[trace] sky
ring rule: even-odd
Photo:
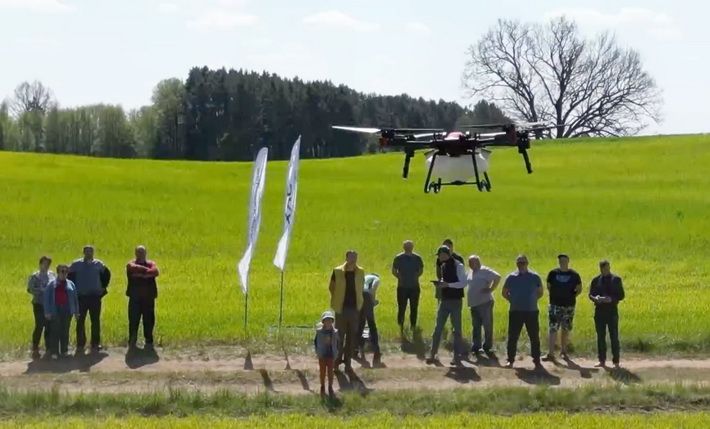
[[[499,0],[495,1],[367,0],[259,0],[0,0],[0,99],[11,96],[13,89],[23,81],[39,80],[51,88],[62,107],[103,102],[134,108],[149,103],[153,87],[162,79],[173,77],[185,79],[191,67],[204,66],[266,71],[307,80],[329,80],[367,93],[400,94],[470,104],[461,86],[461,76],[466,59],[466,49],[501,18],[541,23],[562,14],[576,21],[584,35],[591,37],[602,31],[613,31],[620,45],[638,50],[645,66],[663,92],[662,123],[649,126],[642,134],[668,134],[710,132],[710,2],[685,0],[667,1]]]

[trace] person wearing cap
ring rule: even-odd
[[[128,304],[129,338],[128,342],[129,350],[136,350],[138,328],[142,318],[143,330],[146,349],[152,350],[154,346],[153,332],[155,324],[155,304],[158,294],[156,278],[159,274],[158,265],[153,261],[147,259],[147,251],[144,245],[140,245],[135,248],[135,259],[128,262],[126,267],[127,281],[126,295],[129,299]]]
[[[493,343],[493,314],[494,300],[493,293],[497,287],[501,279],[500,274],[488,267],[481,264],[480,256],[475,255],[471,255],[468,260],[471,271],[467,274],[467,300],[471,315],[472,323],[472,346],[471,351],[478,355],[481,351],[489,355],[492,351]],[[481,330],[483,330],[485,339],[482,343],[481,338]]]
[[[39,269],[28,277],[27,292],[32,295],[32,302],[34,317],[34,327],[32,335],[32,358],[39,358],[39,342],[44,335],[44,344],[47,351],[49,350],[49,326],[45,317],[43,304],[44,300],[44,292],[48,284],[57,277],[50,269],[52,259],[46,256],[42,256],[39,260]]]
[[[358,343],[357,337],[359,326],[360,313],[364,300],[363,293],[365,278],[364,270],[357,263],[358,255],[356,251],[350,249],[346,254],[346,262],[333,269],[329,286],[331,298],[331,307],[335,313],[335,321],[339,336],[339,343],[343,345],[340,349],[335,361],[336,370],[341,363],[345,363],[346,372],[352,372],[351,362],[355,348]]]
[[[607,350],[606,333],[608,329],[612,353],[612,358],[614,366],[618,368],[620,363],[620,355],[618,303],[624,299],[625,295],[621,277],[616,275],[611,272],[610,263],[607,259],[599,262],[600,274],[591,280],[589,297],[595,306],[594,319],[597,337],[597,345],[599,362],[598,366],[603,367],[606,365],[606,354]]]
[[[445,246],[449,248],[451,252],[451,258],[452,258],[464,265],[464,260],[462,256],[458,254],[454,251],[454,244],[451,238],[447,238],[442,241],[441,246]],[[437,254],[437,258],[435,262],[436,272],[436,278],[439,279],[441,278],[441,262]],[[441,299],[441,288],[435,288],[435,297],[437,301],[437,306]],[[446,337],[447,330],[442,328],[443,329],[444,337]]]
[[[410,308],[409,321],[413,331],[417,324],[418,308],[420,296],[420,288],[419,279],[423,273],[423,263],[422,259],[418,254],[414,252],[414,243],[407,239],[403,244],[403,252],[399,253],[394,259],[392,265],[392,274],[397,280],[397,303],[398,307],[397,320],[400,329],[400,333],[403,332],[406,308],[408,303]]]
[[[374,350],[373,365],[378,365],[381,361],[381,357],[378,332],[375,317],[374,307],[378,304],[376,297],[376,292],[379,286],[380,278],[378,274],[373,273],[365,276],[365,281],[363,291],[363,305],[360,314],[360,320],[358,334],[360,354],[364,359],[364,350],[365,340],[363,336],[365,325],[367,324],[369,331],[369,339]]]
[[[102,349],[101,342],[101,318],[102,298],[106,295],[111,277],[111,273],[108,267],[100,260],[94,258],[94,246],[86,245],[83,249],[83,257],[72,262],[69,268],[68,278],[75,284],[79,303],[79,317],[76,324],[77,353],[83,353],[86,343],[85,321],[88,313],[91,321],[91,351],[98,351]]]
[[[461,324],[462,301],[464,294],[463,289],[467,283],[466,271],[464,265],[452,257],[452,250],[446,246],[440,246],[437,253],[441,276],[434,283],[437,288],[441,290],[439,305],[437,312],[436,325],[433,335],[431,352],[427,363],[437,362],[437,353],[445,323],[450,318],[453,329],[454,339],[454,355],[451,365],[461,365],[461,356],[465,354],[463,347]]]
[[[327,372],[329,395],[334,396],[333,388],[334,358],[338,355],[339,349],[339,338],[337,329],[334,328],[335,316],[332,311],[325,311],[321,316],[321,322],[317,326],[314,344],[316,354],[319,364],[320,393],[322,397],[325,395],[325,380]]]
[[[560,332],[560,353],[563,358],[568,358],[569,335],[573,328],[573,321],[575,312],[576,298],[582,291],[582,283],[580,275],[574,270],[569,267],[569,256],[561,253],[558,257],[559,267],[550,271],[547,277],[547,285],[550,303],[548,309],[549,331],[549,350],[545,360],[555,361],[554,351],[558,332]]]
[[[541,355],[540,348],[538,300],[543,296],[544,292],[541,279],[538,274],[528,269],[529,263],[528,258],[524,255],[519,255],[516,259],[517,270],[507,276],[502,291],[502,295],[510,304],[507,349],[507,355],[508,367],[512,369],[516,355],[518,339],[524,325],[531,343],[531,354],[536,368],[541,366],[540,359]]]

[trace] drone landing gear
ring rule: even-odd
[[[483,172],[484,178],[485,179],[481,180],[476,159],[476,154],[475,149],[471,154],[472,161],[474,169],[475,177],[475,183],[478,190],[482,192],[484,189],[488,192],[490,192],[491,188],[490,180],[487,174],[487,172]]]

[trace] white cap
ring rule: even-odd
[[[334,314],[332,311],[328,310],[328,311],[323,312],[321,316],[321,322],[328,318],[332,319],[334,322],[335,318]]]

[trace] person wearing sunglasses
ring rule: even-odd
[[[540,349],[538,300],[543,296],[544,291],[541,279],[537,273],[530,271],[528,258],[524,255],[519,255],[516,259],[517,270],[508,275],[503,286],[502,295],[510,303],[508,333],[507,352],[508,367],[512,368],[515,360],[518,340],[523,327],[525,326],[531,345],[531,354],[536,368],[541,367],[541,353]]]

